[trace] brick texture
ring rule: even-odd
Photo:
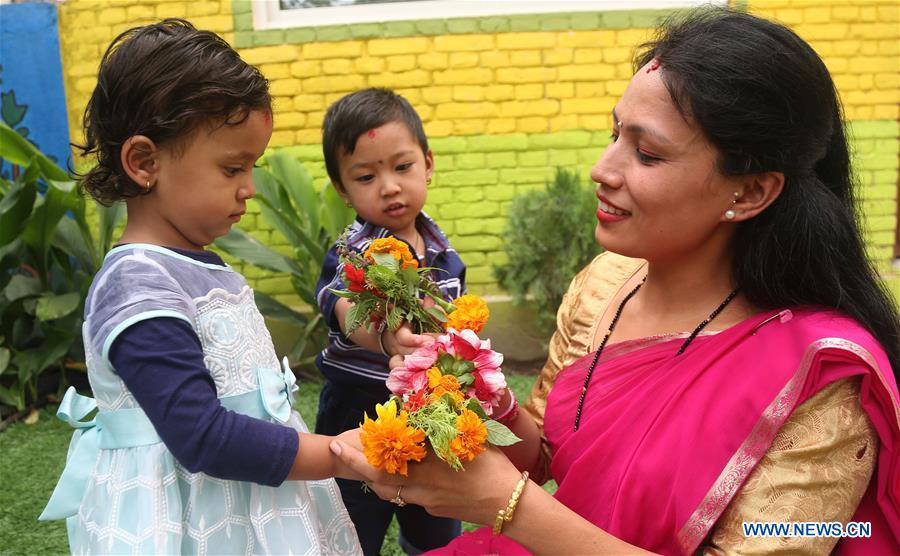
[[[270,79],[275,103],[275,132],[270,146],[286,148],[304,163],[321,187],[328,186],[319,144],[321,120],[326,106],[345,93],[367,86],[390,86],[406,96],[420,111],[434,152],[436,172],[426,208],[447,232],[469,267],[470,290],[483,294],[498,293],[489,269],[498,259],[507,205],[517,193],[542,186],[558,165],[576,169],[585,178],[608,141],[611,109],[629,81],[634,48],[651,36],[652,28],[664,12],[645,11],[497,17],[483,19],[437,20],[254,32],[250,4],[243,0],[69,0],[59,6],[64,73],[73,141],[81,141],[80,118],[93,86],[97,64],[109,41],[122,30],[164,17],[187,17],[199,27],[217,31]],[[898,153],[900,16],[895,2],[876,0],[753,0],[741,3],[751,12],[790,25],[818,51],[834,75],[851,128],[869,247],[880,268],[888,268],[897,221]],[[250,268],[241,269],[258,288],[294,305],[298,303],[287,280]],[[240,225],[279,251],[288,252],[290,247],[262,221],[255,206]]]

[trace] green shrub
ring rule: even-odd
[[[521,304],[528,300],[535,304],[537,327],[548,335],[555,329],[555,315],[564,294],[575,274],[601,251],[594,238],[596,199],[591,189],[580,185],[577,174],[558,168],[553,182],[548,182],[543,190],[529,191],[514,198],[509,209],[503,249],[507,257],[507,263],[494,266],[494,273],[500,285],[511,294],[514,303]]]
[[[0,406],[13,406],[17,411],[35,403],[44,392],[39,392],[38,379],[48,368],[60,371],[56,391],[65,388],[65,368],[83,368],[84,359],[81,332],[85,296],[109,246],[113,231],[123,215],[122,205],[99,209],[99,229],[88,224],[87,204],[67,174],[12,128],[0,121],[0,158],[10,165],[9,179],[0,176]],[[52,383],[41,389],[54,388]]]
[[[215,246],[242,261],[267,270],[288,274],[295,292],[301,301],[311,307],[310,311],[300,312],[261,292],[255,292],[255,299],[260,310],[266,317],[284,322],[301,330],[288,356],[292,365],[311,372],[314,357],[326,343],[327,329],[315,299],[315,289],[327,251],[343,230],[353,219],[355,214],[329,185],[317,192],[309,174],[297,160],[284,152],[276,152],[266,158],[262,165],[252,172],[257,191],[255,198],[259,203],[263,219],[289,241],[292,248],[291,256],[285,256],[272,250],[246,232],[234,226],[229,234],[215,240]]]

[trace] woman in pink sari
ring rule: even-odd
[[[525,412],[510,412],[508,424],[524,441],[503,450],[488,450],[456,474],[433,458],[412,466],[408,477],[392,476],[371,469],[360,452],[343,442],[332,445],[342,459],[369,478],[372,488],[382,499],[420,504],[433,513],[495,527],[463,535],[441,552],[449,554],[520,553],[552,554],[653,552],[665,554],[770,552],[900,554],[900,397],[894,372],[900,367],[900,324],[896,308],[867,261],[856,221],[848,153],[838,100],[828,71],[812,49],[787,28],[742,13],[705,9],[673,23],[637,58],[637,71],[613,113],[613,140],[591,172],[598,185],[597,240],[608,250],[575,277],[561,306],[549,356]],[[560,485],[553,497],[533,483],[550,478]],[[767,522],[788,530],[752,530]]]

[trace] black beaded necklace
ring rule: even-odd
[[[595,368],[604,348],[616,325],[627,302],[635,295],[645,282],[646,276],[633,290],[626,295],[619,305],[617,310],[611,322],[608,330],[601,342],[596,352],[585,377],[576,412],[573,430],[573,432],[577,431],[580,423],[580,419],[586,394],[592,374]],[[695,328],[682,345],[675,356],[681,355],[689,345],[697,336],[737,295],[739,289],[735,288],[714,311]]]

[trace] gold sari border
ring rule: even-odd
[[[900,405],[884,378],[874,357],[863,347],[851,341],[841,338],[824,338],[814,342],[807,348],[795,373],[763,413],[748,436],[729,461],[704,498],[682,528],[678,535],[678,542],[685,554],[693,553],[707,535],[754,468],[767,452],[776,435],[795,407],[816,355],[824,349],[836,349],[850,352],[858,357],[875,371],[877,377],[892,399],[898,424],[900,424]]]

